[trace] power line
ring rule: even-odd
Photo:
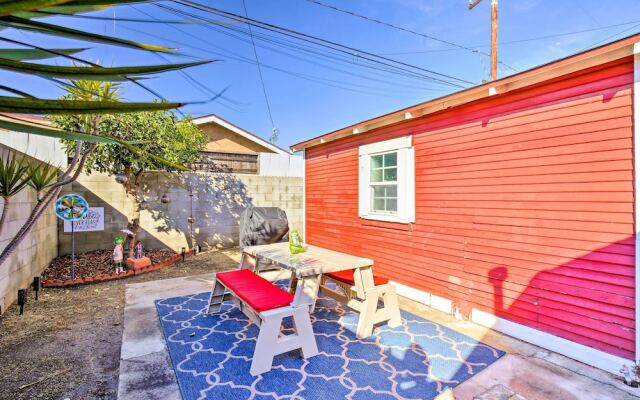
[[[634,25],[615,34],[611,35],[608,36],[603,39],[589,45],[582,49],[582,51],[589,49],[609,40],[610,39],[618,36],[629,31],[634,29],[638,27],[640,27],[640,23]]]
[[[372,92],[379,89],[368,86],[356,84],[351,81],[342,81],[305,74],[261,63],[263,67],[308,81],[344,90],[361,93],[387,97],[391,94],[389,89],[383,88],[384,92]],[[182,42],[164,38],[146,31],[142,31],[129,27],[123,26],[124,29],[128,29],[145,35],[174,43],[186,48],[191,48],[209,54],[219,55],[226,58],[249,64],[255,65],[255,61],[249,59],[237,53],[222,47],[213,43],[209,40],[204,40],[202,36],[197,36],[175,26],[169,26],[173,29],[197,41],[204,43],[208,46],[213,46],[223,51],[225,53],[217,53],[207,49]],[[391,82],[347,71],[313,61],[310,61],[300,57],[268,47],[272,51],[279,52],[288,56],[308,62],[342,73],[351,75],[359,78],[376,81],[386,84],[392,85],[394,90],[399,86],[417,90],[432,90],[440,91],[445,89],[438,89],[419,86],[414,84],[410,86],[395,82]],[[164,8],[157,4],[155,5],[174,15],[186,15],[195,18],[204,18],[180,10],[176,10],[170,7]],[[217,26],[201,25],[205,28],[211,30],[233,37],[239,40],[244,40],[234,35],[222,31]],[[405,94],[401,93],[395,96],[405,96]],[[230,30],[238,30],[242,28],[238,27]],[[354,64],[358,66],[364,67],[364,65],[358,64]],[[254,34],[255,37],[261,34]]]
[[[244,22],[263,29],[271,31],[317,45],[325,47],[369,61],[388,66],[398,70],[411,73],[418,77],[442,83],[448,85],[464,88],[465,86],[443,79],[451,79],[465,84],[474,85],[474,83],[461,78],[456,77],[393,59],[321,38],[283,27],[234,14],[226,11],[192,1],[188,0],[173,0],[173,2],[179,4],[202,11]],[[158,7],[166,7],[158,3]],[[432,74],[426,76],[424,73]],[[430,75],[436,75],[436,77]]]
[[[386,97],[392,94],[396,96],[404,96],[409,95],[400,93],[394,94],[387,89],[379,88],[385,92],[374,92],[377,88],[345,81],[335,80],[297,72],[266,64],[260,63],[263,67],[288,75],[315,83],[348,91]],[[122,26],[121,28],[159,39],[182,46],[184,48],[189,48],[200,51],[207,54],[219,55],[228,59],[253,65],[255,65],[255,61],[240,55],[227,49],[216,46],[225,53],[217,52],[197,46],[174,40],[164,38],[146,31],[142,31],[130,27]],[[212,44],[202,39],[202,38],[183,31],[184,34],[194,39],[210,45]],[[374,79],[369,77],[347,72],[347,71],[338,70],[338,71],[351,74],[362,79]],[[444,90],[442,89],[433,89],[413,87],[408,88],[423,90]],[[396,86],[399,84],[392,84]]]
[[[343,55],[337,58],[338,52],[332,56],[327,53],[318,53],[318,46],[312,47],[302,44],[298,40],[297,45],[292,44],[285,38],[276,39],[265,34],[255,33],[254,36],[259,37],[266,35],[266,40],[287,47],[294,47],[298,52],[294,55],[266,46],[262,46],[272,51],[284,54],[294,58],[340,72],[357,76],[372,80],[376,80],[385,83],[384,81],[374,78],[366,77],[325,65],[319,63],[315,61],[312,62],[298,56],[300,51],[317,55],[341,62],[348,62],[357,66],[401,75],[408,78],[419,78],[414,74],[395,70],[385,66],[379,66],[375,64],[361,63],[354,64],[356,60],[340,58],[345,56]],[[241,27],[215,26],[203,25],[203,27],[237,39],[242,41],[249,42],[233,34],[223,32],[223,30],[239,31],[241,31]],[[303,76],[298,73],[287,71],[277,67],[270,67],[270,68],[305,79],[311,80],[317,82],[319,79],[329,86],[339,87],[332,84],[326,83],[326,81],[337,82],[323,78],[310,77],[309,75]],[[173,8],[156,4],[156,6],[162,8],[175,15],[183,15],[199,19],[204,19],[204,17]],[[197,40],[202,41],[202,38],[193,35],[187,34]],[[359,92],[364,91],[340,87],[338,88]],[[207,41],[207,45],[212,45],[221,49],[221,47]],[[416,89],[432,90],[434,89],[416,87]],[[393,86],[406,86],[394,82]],[[388,90],[385,89],[385,95],[388,95]],[[355,85],[351,83],[343,83],[349,85]],[[379,93],[368,93],[377,95]],[[176,26],[171,28],[178,29]],[[330,47],[329,50],[334,50]]]
[[[253,36],[252,28],[250,24],[248,24],[249,35],[251,42],[254,55],[258,71],[263,93],[265,100],[266,105],[272,128],[272,133],[269,139],[270,142],[275,143],[278,137],[278,130],[275,126],[269,100],[262,72],[262,70],[255,43]],[[248,12],[245,0],[242,0],[245,15],[248,19]]]
[[[300,56],[301,52],[328,58],[329,60],[354,64],[351,60],[319,52],[313,48],[306,46],[301,46],[282,41],[271,36],[257,33],[253,33],[254,37],[275,45],[278,45],[283,48],[291,48],[298,51],[294,54],[270,46],[262,45],[258,46],[283,55],[319,66],[335,71],[387,84],[422,90],[438,90],[438,89],[421,86],[411,85],[407,85],[396,82],[392,82],[358,74],[331,66],[317,62],[316,60],[309,60]],[[234,34],[237,33],[246,34],[248,37],[248,32],[244,32],[238,27],[230,28],[224,26],[224,29],[233,31],[235,33],[228,33],[215,27],[204,26],[208,29],[213,30],[225,35],[247,43],[252,43]],[[383,72],[392,72],[387,69],[380,69]],[[367,66],[367,68],[379,69],[378,67]],[[364,65],[358,64],[353,65],[361,67]],[[202,39],[189,35],[199,40]]]
[[[428,39],[449,45],[459,49],[468,51],[476,54],[480,54],[485,56],[490,57],[490,54],[471,47],[466,46],[430,35],[426,34],[407,28],[392,24],[391,23],[374,18],[363,15],[328,4],[315,0],[305,0],[308,2],[346,14],[375,23],[386,26],[390,28],[402,31]],[[518,73],[518,70],[501,61],[498,63]]]
[[[211,96],[210,101],[219,98],[222,100],[226,100],[232,103],[234,102],[222,94],[226,89],[220,92],[216,92],[212,90],[208,87],[192,77],[190,74],[183,70],[176,71],[186,80],[188,84],[206,96]],[[150,18],[154,21],[161,21],[161,20],[146,12],[140,9],[133,5],[129,7],[142,14]],[[153,54],[164,61],[168,63],[168,60],[164,55],[154,52]],[[232,107],[223,103],[219,103],[223,106],[236,111],[240,111]]]
[[[636,20],[622,23],[587,29],[541,36],[533,37],[501,42],[497,43],[501,46],[522,43],[526,42],[537,41],[559,37],[591,32],[638,23],[640,21]],[[388,55],[400,55],[434,53],[438,52],[457,51],[457,48],[446,48],[444,49],[439,49],[416,51],[399,52],[381,53]],[[477,45],[471,45],[472,48],[485,47],[491,46],[487,44],[479,44]]]

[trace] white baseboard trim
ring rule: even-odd
[[[412,300],[448,314],[453,314],[453,303],[451,300],[423,291],[393,281],[389,281],[395,285],[397,294]]]
[[[470,320],[477,324],[494,330],[565,356],[616,375],[621,375],[620,371],[624,365],[634,365],[633,361],[598,350],[539,330],[501,318],[489,313],[474,308],[471,313]],[[448,314],[453,314],[453,302],[445,298],[395,282],[391,281],[396,287],[397,294],[404,297]]]
[[[471,321],[478,324],[489,328],[568,357],[586,364],[606,371],[619,376],[624,365],[634,365],[633,361],[598,350],[536,329],[501,318],[489,313],[473,308],[471,315]]]

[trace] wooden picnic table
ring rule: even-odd
[[[357,297],[363,301],[350,301],[348,305],[353,306],[360,312],[358,327],[358,336],[370,336],[374,320],[379,321],[391,318],[385,310],[376,311],[374,306],[362,308],[357,304],[367,300],[367,294],[375,290],[373,271],[373,260],[335,251],[308,244],[305,253],[291,254],[287,242],[264,245],[250,246],[243,248],[240,268],[248,268],[258,272],[261,262],[271,264],[291,272],[289,291],[295,292],[293,301],[291,305],[295,307],[308,306],[312,313],[320,289],[323,274],[348,270],[353,270],[354,276],[354,287]],[[377,304],[378,298],[378,292],[375,298],[370,301]],[[399,311],[393,321],[399,321]],[[397,309],[397,299],[394,304]]]
[[[312,245],[307,245],[307,250],[303,253],[291,255],[288,242],[244,247],[241,262],[241,268],[251,268],[257,271],[260,260],[265,260],[283,269],[289,270],[292,274],[291,289],[295,288],[294,306],[308,305],[313,309],[320,285],[320,281],[322,274],[347,270],[354,270],[354,277],[359,297],[364,298],[366,290],[374,287],[373,272],[372,273],[373,260],[335,251]]]

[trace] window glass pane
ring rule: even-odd
[[[373,207],[372,207],[374,211],[385,211],[385,199],[383,198],[374,198],[373,201]]]
[[[382,181],[383,169],[372,169],[371,172],[371,178],[370,176],[371,182],[380,182]]]
[[[371,168],[382,168],[383,166],[383,155],[378,155],[374,156],[371,156]]]
[[[384,181],[396,181],[397,179],[397,168],[393,167],[395,168],[385,168],[384,171]]]
[[[372,193],[372,211],[397,213],[397,185],[376,185],[371,187]]]
[[[372,187],[373,191],[373,197],[376,198],[382,198],[386,197],[386,186],[374,186]]]
[[[397,153],[393,152],[395,153],[392,153],[384,154],[384,166],[387,167],[393,167],[397,166]]]
[[[390,185],[385,188],[387,188],[386,193],[386,197],[395,198],[397,197],[397,185]]]
[[[395,212],[397,212],[397,200],[395,199],[386,199],[386,211]]]

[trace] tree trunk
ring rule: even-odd
[[[134,249],[137,237],[140,227],[140,219],[141,209],[136,192],[134,189],[133,193],[128,195],[134,202],[134,207],[129,223],[128,228],[132,233],[129,244],[128,249],[128,257],[133,258],[134,253]]]
[[[133,201],[134,205],[133,211],[129,223],[128,227],[132,234],[128,248],[128,257],[133,258],[136,241],[140,226],[140,222],[141,206],[138,191],[141,179],[143,175],[143,170],[139,170],[133,175],[133,179],[129,179],[125,187],[127,192],[127,196]],[[131,175],[128,172],[127,175]]]
[[[68,166],[66,171],[61,174],[58,180],[36,204],[32,210],[30,215],[20,229],[13,238],[0,253],[0,266],[2,266],[13,252],[17,248],[50,205],[57,197],[61,191],[63,186],[68,184],[76,180],[83,169],[86,159],[95,149],[97,143],[93,143],[84,153],[81,153],[82,142],[76,143],[76,152],[72,161]],[[75,169],[75,173],[71,174]]]
[[[9,209],[10,197],[3,197],[4,202],[3,203],[2,214],[0,217],[0,238],[2,235],[2,233],[4,229],[4,225],[6,217],[6,215]]]

